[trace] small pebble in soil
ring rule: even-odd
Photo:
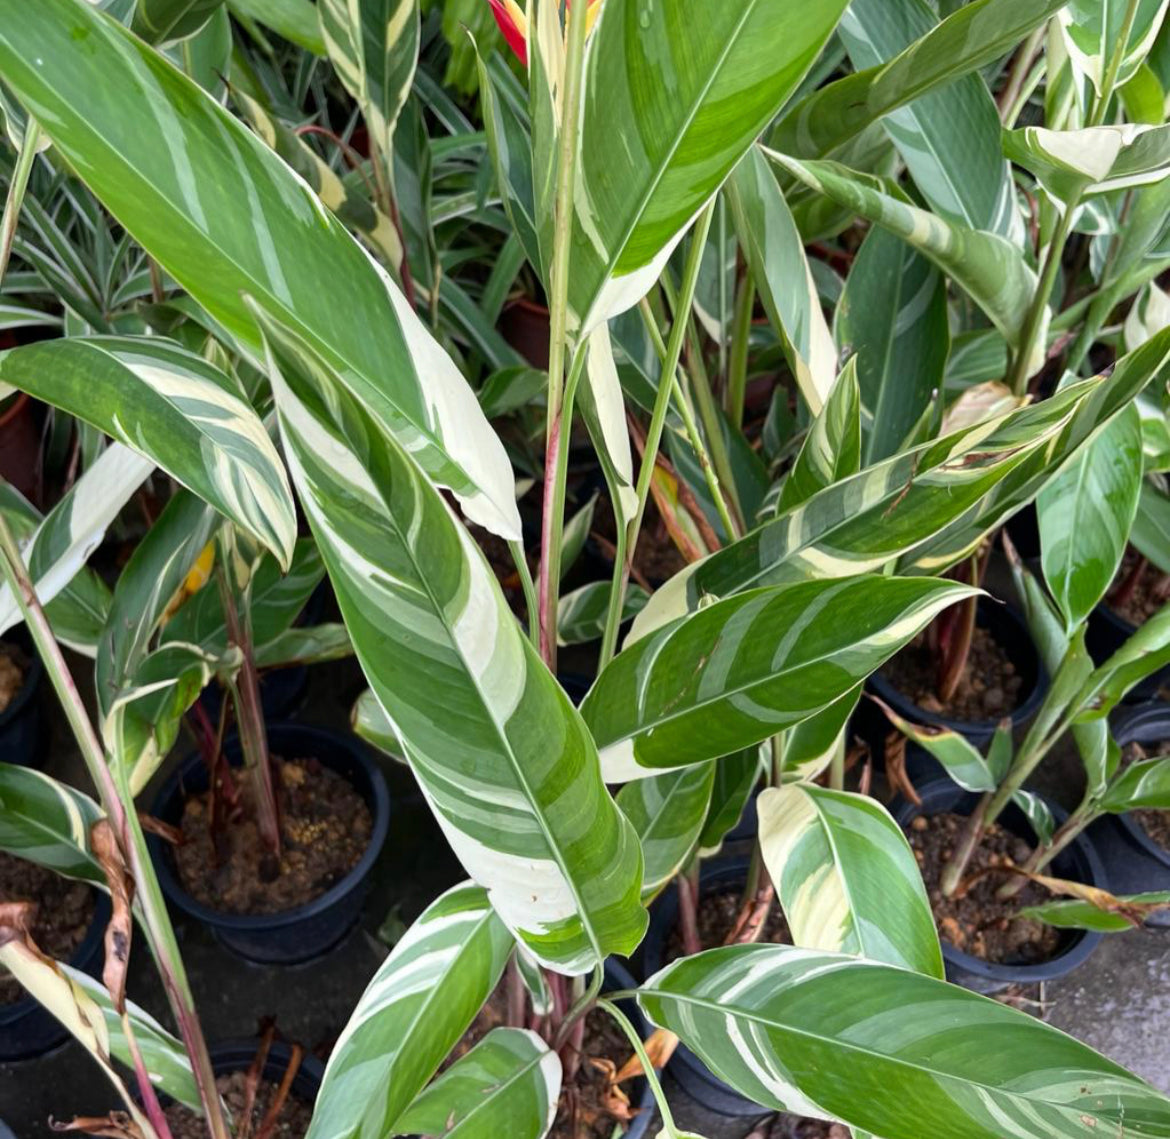
[[[307,1134],[312,1115],[312,1106],[290,1092],[282,1106],[271,1134],[272,1139],[302,1139]],[[207,1139],[207,1128],[202,1118],[180,1104],[170,1104],[164,1112],[174,1139]],[[225,1104],[233,1119],[241,1119],[246,1103],[247,1077],[245,1071],[217,1077],[216,1084]],[[256,1133],[274,1099],[279,1083],[261,1080],[257,1088],[252,1115],[252,1134]]]
[[[1140,556],[1132,547],[1127,550],[1106,600],[1106,605],[1132,625],[1141,626],[1170,600],[1170,575],[1163,574],[1157,567],[1147,565],[1124,597],[1117,597],[1118,589],[1129,582],[1136,568]]]

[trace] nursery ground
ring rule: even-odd
[[[181,945],[209,1041],[254,1036],[259,1018],[274,1017],[280,1032],[324,1056],[387,949],[376,933],[393,905],[401,921],[408,924],[437,893],[463,876],[405,770],[387,759],[383,763],[392,794],[391,831],[372,885],[364,922],[322,961],[292,970],[249,966],[221,948],[205,929],[176,915]],[[1163,1090],[1170,1093],[1170,933],[1139,931],[1107,941],[1075,977],[1046,988],[1046,1019],[1119,1061]],[[41,1139],[52,1134],[47,1119],[103,1112],[114,1102],[103,1076],[79,1047],[71,1043],[46,1058],[0,1067],[0,1115],[21,1139]],[[352,661],[316,668],[299,720],[345,730],[351,703],[363,686],[360,674]],[[47,721],[53,728],[46,769],[84,787],[85,772],[60,724],[49,691],[42,691]],[[129,991],[135,1000],[167,1022],[166,1002],[140,942],[133,957]],[[1077,794],[1075,758],[1069,756],[1063,770],[1054,764],[1043,789],[1066,803]],[[723,1129],[710,1119],[689,1119],[688,1104],[679,1100],[680,1121],[712,1139],[743,1135],[743,1125]],[[89,670],[79,661],[78,675]]]

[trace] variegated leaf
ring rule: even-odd
[[[17,0],[0,0],[0,69],[12,90],[44,125],[61,154],[134,238],[258,360],[262,354],[260,330],[244,296],[296,331],[324,356],[381,426],[393,432],[432,480],[454,492],[469,517],[510,540],[521,536],[508,455],[480,411],[470,387],[386,275],[312,193],[268,147],[197,85],[83,0],[48,0],[29,9]],[[238,5],[263,21],[260,0]]]
[[[1110,787],[1101,804],[1104,809],[1114,814],[1142,808],[1163,809],[1170,808],[1170,756],[1163,756],[1130,765]]]
[[[803,784],[763,790],[758,799],[760,849],[798,947],[853,954],[944,979],[942,954],[920,868],[899,826],[880,803],[865,796]]]
[[[954,782],[967,791],[983,793],[994,791],[999,783],[985,758],[965,737],[952,730],[917,724],[902,717],[877,697],[872,697],[895,728],[924,749],[940,763]]]
[[[326,48],[321,34],[316,6],[313,0],[227,0],[230,8],[238,15],[258,22],[271,29],[284,38],[317,56],[326,56]]]
[[[722,758],[716,762],[709,809],[699,839],[700,853],[705,857],[717,852],[729,832],[739,824],[749,800],[759,784],[770,760],[770,744],[754,746]]]
[[[296,527],[291,493],[281,460],[263,425],[231,379],[200,357],[160,337],[139,338],[95,336],[58,339],[14,349],[0,355],[0,378],[86,421],[158,465],[268,548],[287,566],[291,557]]]
[[[1086,723],[1105,718],[1135,685],[1170,663],[1170,603],[1167,603],[1144,623],[1101,665],[1089,676],[1077,698],[1077,704],[1085,709],[1078,718]]]
[[[550,1129],[557,1112],[562,1080],[561,1058],[538,1033],[516,1028],[496,1028],[419,1095],[399,1122],[404,1132],[440,1136],[446,1139],[478,1139],[489,1136],[507,1136],[511,1139],[543,1139]]]
[[[1161,891],[1112,897],[1108,907],[1103,909],[1087,899],[1062,899],[1024,908],[1020,912],[1022,917],[1040,921],[1059,929],[1071,929],[1110,933],[1121,933],[1132,931],[1149,913],[1170,910],[1170,892]]]
[[[826,403],[809,429],[806,439],[784,484],[777,508],[779,514],[797,506],[825,487],[857,473],[861,463],[861,406],[857,375],[857,364],[854,356],[837,378]]]
[[[352,728],[357,735],[387,755],[401,762],[405,762],[403,745],[388,717],[371,689],[366,689],[361,693],[351,709],[350,719]]]
[[[734,0],[696,5],[685,0],[663,0],[648,7],[640,0],[605,0],[598,23],[588,44],[570,304],[584,333],[637,303],[648,292],[694,217],[800,82],[834,28],[845,6],[844,0],[826,0],[814,6],[794,6],[783,0]],[[773,46],[765,56],[758,50],[761,43]],[[627,124],[620,133],[612,129],[615,122]]]
[[[710,803],[716,764],[709,762],[633,782],[620,789],[616,802],[630,820],[642,845],[644,860],[643,899],[649,901],[674,878],[695,850],[705,823]]]
[[[272,325],[270,369],[288,461],[364,672],[398,737],[446,836],[472,876],[483,885],[506,924],[542,962],[567,972],[583,973],[612,952],[632,952],[647,919],[640,905],[641,856],[635,835],[603,785],[597,753],[581,718],[520,629],[483,554],[451,510],[399,446],[342,387],[325,362],[285,329]]]
[[[626,648],[603,670],[582,705],[582,713],[600,749],[607,782],[621,782],[719,757],[758,742],[817,713],[846,694],[912,638],[938,611],[973,593],[970,588],[939,579],[872,576],[841,580],[822,580],[749,591],[700,609]]]
[[[1125,26],[1129,0],[1070,0],[1057,15],[1067,51],[1074,68],[1091,82],[1099,94],[1102,90],[1104,81]],[[1163,22],[1170,0],[1136,0],[1136,16],[1123,50],[1120,66],[1115,75],[1115,81],[1119,86],[1131,78],[1153,45]]]
[[[972,229],[996,233],[1018,246],[1023,242],[1024,230],[1011,172],[1001,151],[1001,118],[986,83],[978,72],[970,72],[894,111],[881,120],[884,128],[894,142],[919,190],[935,214]],[[914,46],[938,27],[936,17],[927,0],[853,0],[838,29],[855,70],[878,69]]]
[[[772,169],[759,146],[752,146],[733,172],[727,183],[727,200],[731,207],[739,241],[761,301],[775,329],[780,333],[788,360],[803,397],[814,415],[819,414],[834,386],[837,370],[837,353],[807,260],[802,238]]]
[[[92,654],[94,625],[101,616],[100,606],[108,612],[109,596],[103,585],[86,584],[82,575],[89,576],[84,565],[105,538],[106,529],[154,469],[154,462],[127,447],[117,443],[107,448],[38,525],[26,531],[21,540],[22,553],[42,604],[49,605],[49,615],[58,636],[67,643],[76,643],[69,637],[70,625],[76,628],[80,616],[85,649]],[[0,584],[0,634],[23,620],[17,601],[8,584]],[[65,627],[58,628],[60,616],[65,616]]]
[[[353,646],[344,624],[336,621],[314,626],[292,626],[255,649],[254,658],[256,666],[261,669],[291,667],[342,659],[353,655]]]
[[[807,186],[901,237],[945,272],[973,298],[1013,347],[1018,346],[1037,286],[1037,275],[1026,261],[1021,250],[997,234],[969,229],[954,223],[891,195],[875,180],[828,161],[802,162],[770,150],[766,152],[776,163]],[[1030,375],[1043,364],[1046,338],[1042,335],[1028,367]]]
[[[137,0],[131,25],[133,31],[151,44],[171,42],[193,35],[201,29],[222,4],[224,0]]]
[[[715,949],[675,962],[643,984],[638,1000],[652,1021],[678,1034],[715,1074],[762,1107],[841,1121],[888,1139],[921,1139],[924,1122],[957,1139],[1099,1139],[1103,1136],[1152,1137],[1170,1135],[1170,1100],[1116,1064],[1031,1015],[937,979],[894,966],[791,947],[746,945]]]
[[[818,713],[784,732],[782,753],[783,767],[781,774],[783,784],[810,783],[823,773],[837,756],[844,758],[850,720],[862,694],[863,684],[859,683],[839,699]]]
[[[425,910],[396,945],[368,985],[332,1051],[316,1103],[307,1139],[374,1139],[398,1133],[401,1116],[463,1034],[500,979],[514,943],[489,904],[484,890],[467,882],[444,893]]]
[[[588,643],[602,638],[607,618],[611,584],[608,580],[589,583],[561,596],[558,603],[557,637],[560,645]],[[624,597],[621,619],[623,623],[632,618],[646,605],[650,597],[641,586],[634,584],[629,586]]]
[[[384,158],[392,157],[394,127],[411,88],[418,59],[420,29],[419,0],[320,0],[317,5],[323,39],[337,76],[360,107],[371,136]]]
[[[91,852],[89,838],[90,828],[104,814],[91,798],[35,769],[0,762],[0,849],[66,876],[104,884],[105,876],[100,865]]]
[[[578,396],[582,413],[611,491],[611,498],[617,525],[623,525],[635,516],[638,499],[634,487],[633,463],[622,388],[615,362],[608,325],[601,324],[589,335],[586,380]]]

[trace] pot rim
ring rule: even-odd
[[[29,661],[20,690],[0,715],[0,731],[17,718],[34,697],[39,687],[43,671],[43,663],[38,653],[30,646],[21,643],[17,640],[17,645]],[[9,633],[6,639],[12,644],[14,639]]]
[[[1159,700],[1152,700],[1138,705],[1118,716],[1113,725],[1113,734],[1119,746],[1123,748],[1131,743],[1153,742],[1159,739],[1170,738],[1170,703]],[[1128,836],[1145,853],[1170,870],[1170,853],[1152,839],[1134,817],[1132,812],[1127,811],[1119,815],[1112,815]]]
[[[168,852],[168,844],[153,834],[146,835],[154,866],[165,895],[183,911],[211,926],[238,931],[280,930],[325,912],[360,885],[373,868],[388,834],[390,810],[389,791],[381,770],[364,744],[358,739],[326,728],[289,721],[278,721],[266,725],[268,733],[292,732],[315,741],[326,740],[346,751],[366,774],[371,788],[373,827],[369,843],[356,865],[324,893],[308,902],[288,910],[262,915],[234,914],[216,910],[195,900],[182,885]],[[167,805],[182,792],[185,777],[197,770],[202,771],[202,757],[196,752],[186,756],[166,780],[152,804],[152,814],[161,818]],[[238,740],[238,734],[227,736],[225,744]]]

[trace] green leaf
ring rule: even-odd
[[[608,325],[599,325],[589,336],[585,379],[578,396],[581,411],[603,471],[617,525],[626,525],[633,517],[637,509],[632,456],[624,397],[615,359]]]
[[[815,714],[842,697],[904,645],[943,608],[973,593],[970,588],[941,580],[876,577],[814,581],[750,591],[705,607],[626,648],[603,670],[582,704],[582,713],[599,747],[607,782],[621,782],[719,757],[758,742]]]
[[[186,77],[83,0],[49,0],[30,9],[11,0],[0,0],[0,67],[7,83],[43,125],[61,154],[108,209],[177,282],[259,360],[262,355],[260,329],[244,298],[293,328],[336,370],[381,426],[396,433],[431,480],[454,491],[469,517],[511,540],[521,536],[512,473],[504,449],[485,420],[468,385],[393,284],[305,184],[247,128]]]
[[[475,542],[403,450],[340,385],[324,361],[286,329],[271,325],[270,368],[286,455],[365,675],[396,732],[448,840],[511,930],[540,961],[567,972],[585,972],[611,952],[632,952],[645,928],[646,915],[639,902],[642,858],[635,835],[603,785],[597,753],[582,720],[512,616],[493,572]]]
[[[59,338],[0,353],[0,379],[89,423],[155,463],[269,549],[287,566],[291,557],[296,528],[292,498],[282,462],[261,421],[230,378],[203,359],[160,337],[94,337]]]
[[[293,626],[256,648],[254,656],[256,666],[261,669],[305,665],[346,658],[353,655],[353,646],[344,624],[332,622],[310,627]]]
[[[293,43],[318,56],[325,56],[326,48],[320,29],[317,9],[312,0],[228,0],[228,5],[236,15],[259,22]]]
[[[1127,16],[1128,0],[1070,0],[1057,15],[1068,54],[1075,69],[1090,80],[1099,95],[1111,62],[1118,47]],[[1121,85],[1133,76],[1153,45],[1166,13],[1169,0],[1137,0],[1136,18],[1124,47],[1120,67],[1115,76],[1116,82]]]
[[[0,849],[71,878],[82,879],[105,885],[105,874],[90,848],[90,829],[104,814],[90,797],[32,768],[0,763]]]
[[[887,1139],[921,1139],[925,1125],[957,1139],[1099,1139],[1102,1135],[1159,1136],[1170,1134],[1170,1100],[1086,1046],[1028,1014],[934,978],[889,965],[783,946],[746,945],[715,949],[677,961],[646,981],[639,992],[639,1002],[653,1022],[674,1032],[717,1075],[763,1108],[841,1120]]]
[[[1141,427],[1136,405],[1130,404],[1090,441],[1083,445],[1079,455],[1045,486],[1037,500],[1044,578],[1064,617],[1065,627],[1069,633],[1085,621],[1110,587],[1127,546],[1130,529],[1137,512],[1143,465]]]
[[[944,979],[943,957],[920,870],[902,830],[881,804],[865,796],[803,784],[763,790],[758,799],[760,848],[794,938],[798,947],[858,955]]]
[[[430,905],[403,936],[370,981],[332,1051],[317,1099],[308,1139],[378,1139],[394,1133],[402,1115],[474,1019],[500,979],[513,943],[482,889],[467,882],[446,892]]]
[[[611,585],[608,581],[590,583],[562,595],[558,601],[558,644],[565,645],[588,643],[602,638],[607,617]],[[634,584],[628,587],[624,598],[621,619],[622,623],[633,618],[648,603],[649,595],[641,586]]]
[[[1079,718],[1083,723],[1105,718],[1135,685],[1170,663],[1170,602],[1142,624],[1121,647],[1089,676],[1077,698],[1078,705],[1086,708]]]
[[[863,683],[859,683],[839,699],[818,713],[785,731],[782,752],[783,763],[782,780],[784,784],[797,783],[810,783],[823,773],[839,754],[843,759],[849,722],[862,694]]]
[[[707,819],[716,767],[716,763],[706,763],[629,783],[618,792],[617,803],[632,823],[642,845],[644,859],[643,900],[649,901],[676,876],[694,852]]]
[[[419,0],[318,0],[317,6],[322,35],[335,73],[360,108],[371,137],[384,157],[392,157],[394,127],[411,89],[418,60],[420,28]]]
[[[404,762],[404,748],[396,731],[372,690],[366,689],[360,694],[351,711],[351,726],[357,735],[384,753],[397,760]]]
[[[196,34],[222,5],[223,0],[137,0],[131,27],[134,32],[148,42],[157,44],[174,41]]]
[[[794,6],[782,0],[735,0],[697,5],[686,0],[664,0],[649,7],[640,0],[607,0],[588,45],[569,303],[584,333],[637,303],[651,288],[689,224],[804,77],[834,29],[846,0],[827,0],[814,6]],[[765,57],[760,44],[772,45]]]
[[[562,540],[562,563],[561,572],[562,578],[573,566],[583,550],[592,527],[598,495],[596,491],[586,503],[565,522]]]
[[[977,72],[964,74],[887,115],[881,122],[906,163],[912,178],[933,212],[957,224],[998,234],[1017,245],[1023,244],[1023,222],[1016,203],[1014,182],[1001,150],[1001,125],[999,112],[984,80]],[[878,68],[912,47],[938,26],[928,0],[854,0],[842,19],[838,33],[856,70]]]
[[[947,365],[949,338],[944,278],[929,261],[888,230],[874,226],[859,248],[835,314],[835,337],[842,353],[855,357],[861,399],[865,462],[873,463],[897,452],[943,383],[943,369]],[[1001,361],[996,375],[1002,375],[1006,361]]]
[[[1170,907],[1170,892],[1151,892],[1135,895],[1117,896],[1114,900],[1119,906],[1119,910],[1103,909],[1084,899],[1063,899],[1025,908],[1020,911],[1020,916],[1041,921],[1056,928],[1082,930],[1105,933],[1129,932],[1140,924],[1145,914]]]
[[[495,1135],[518,1139],[541,1139],[550,1129],[557,1112],[562,1081],[562,1065],[558,1054],[535,1032],[514,1028],[496,1028],[442,1075],[413,1102],[400,1121],[401,1131],[440,1136],[446,1139],[473,1139]]]
[[[1114,814],[1141,808],[1170,809],[1170,756],[1163,756],[1131,765],[1113,782],[1101,803],[1102,808]]]
[[[1000,58],[1063,6],[1066,0],[972,0],[884,65],[861,71],[827,85],[805,97],[787,113],[771,137],[772,147],[801,158],[817,158],[833,152],[880,118]]]
[[[802,238],[772,169],[759,146],[752,146],[728,179],[726,191],[741,247],[759,296],[774,328],[780,335],[790,367],[813,414],[818,414],[833,388],[837,372],[837,354],[806,257]]]
[[[1037,275],[1027,263],[1020,249],[996,234],[960,226],[891,195],[875,180],[832,162],[796,160],[773,151],[765,151],[772,160],[804,184],[897,235],[938,266],[972,297],[1014,348],[1019,345],[1037,285]],[[1046,348],[1044,335],[1040,335],[1034,359],[1029,362],[1029,375],[1042,365]]]
[[[1013,794],[1011,801],[1023,811],[1039,842],[1043,844],[1051,843],[1056,827],[1055,820],[1046,802],[1033,792],[1021,789]]]
[[[784,484],[778,504],[778,513],[783,513],[806,501],[823,488],[857,473],[861,464],[861,404],[855,356],[849,362],[837,378],[824,406],[810,427],[804,443]]]
[[[1147,480],[1142,487],[1138,510],[1130,537],[1133,546],[1164,573],[1170,573],[1170,497],[1160,491]]]
[[[966,791],[983,793],[994,791],[998,785],[987,760],[965,737],[951,730],[920,725],[905,719],[877,697],[870,697],[877,703],[891,723],[904,735],[922,747],[942,765],[951,779]]]
[[[727,834],[740,822],[747,804],[760,781],[764,768],[761,757],[762,747],[752,746],[716,761],[710,804],[699,840],[699,850],[706,857],[719,850]]]

